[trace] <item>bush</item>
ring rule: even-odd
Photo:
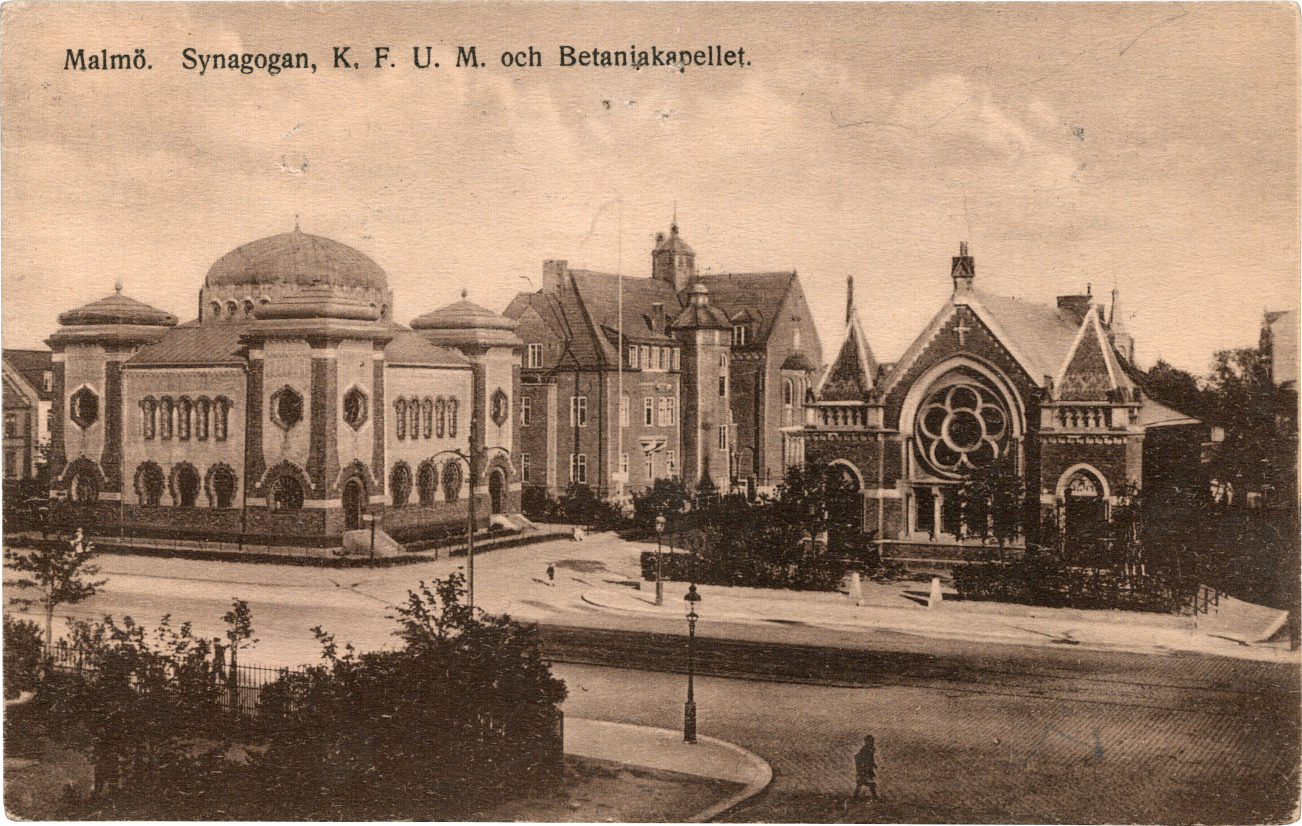
[[[1114,570],[1064,565],[1057,557],[1046,552],[1033,551],[1013,562],[983,562],[957,566],[953,573],[953,581],[960,598],[1052,607],[1064,607],[1084,609],[1114,609],[1166,613],[1180,610],[1192,595],[1192,590],[1168,575],[1129,576]]]
[[[21,692],[34,690],[40,682],[43,644],[43,637],[38,625],[34,621],[15,618],[6,613],[3,617],[3,670],[5,699],[15,699]]]

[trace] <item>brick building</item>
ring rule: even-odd
[[[3,354],[3,407],[4,423],[3,446],[4,478],[11,481],[35,480],[40,476],[43,462],[37,448],[49,443],[53,392],[53,373],[50,351],[44,350],[4,349]]]
[[[360,529],[367,514],[398,539],[466,519],[469,495],[481,498],[480,515],[519,510],[519,488],[509,416],[518,346],[511,321],[464,301],[418,319],[419,331],[391,321],[393,299],[385,272],[366,255],[340,243],[296,230],[242,245],[213,264],[199,293],[199,317],[188,323],[118,293],[60,316],[60,328],[47,340],[53,351],[52,487],[64,519],[94,530],[226,539],[243,536],[288,544],[337,544],[344,531]],[[482,456],[479,479],[469,479],[470,451]]]
[[[1028,489],[1021,540],[1036,540],[1045,521],[1065,526],[1069,534],[1095,531],[1129,488],[1143,486],[1148,443],[1198,422],[1145,395],[1141,374],[1133,365],[1133,340],[1125,329],[1117,290],[1106,308],[1089,294],[1061,296],[1054,307],[991,294],[976,288],[975,265],[964,244],[952,263],[953,295],[895,364],[876,362],[850,292],[847,305],[845,338],[837,357],[815,389],[804,434],[806,459],[829,464],[852,505],[848,517],[854,529],[877,535],[886,556],[942,562],[970,557],[973,544],[955,493],[960,484],[979,470],[996,467],[1022,477]]]
[[[505,310],[524,342],[518,420],[522,481],[558,493],[572,483],[584,483],[603,495],[617,496],[646,488],[659,478],[679,478],[693,486],[706,477],[721,489],[774,486],[788,465],[802,462],[793,433],[801,428],[803,400],[822,357],[821,346],[796,272],[699,274],[694,253],[672,225],[669,235],[658,235],[649,279],[570,268],[565,260],[544,261],[542,290],[519,294]]]

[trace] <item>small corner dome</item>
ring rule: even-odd
[[[332,286],[388,290],[387,275],[370,257],[340,242],[295,230],[291,232],[270,236],[240,246],[220,258],[209,270],[205,283],[207,287],[277,284],[291,284],[305,286],[322,283]]]
[[[422,315],[412,321],[409,325],[416,330],[498,330],[513,331],[517,326],[517,321],[489,310],[466,299],[464,290],[462,300]]]
[[[115,325],[153,326],[170,327],[179,323],[176,316],[120,294],[120,290],[114,294],[76,309],[61,313],[58,318],[60,324],[66,326]]]

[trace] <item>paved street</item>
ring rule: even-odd
[[[772,763],[775,776],[771,790],[730,816],[738,820],[898,821],[1251,822],[1281,817],[1297,758],[1297,665],[1182,652],[1148,653],[1051,644],[998,643],[920,636],[889,628],[825,628],[797,622],[742,623],[713,620],[708,611],[725,598],[721,590],[703,588],[699,681],[700,733],[744,746]],[[664,614],[601,611],[581,599],[595,588],[627,592],[636,575],[638,546],[601,536],[584,543],[563,542],[505,550],[477,557],[476,590],[480,607],[543,623],[545,645],[556,669],[569,686],[566,715],[674,729],[680,726],[685,687],[685,667],[681,584],[667,584]],[[167,612],[208,636],[222,633],[220,618],[234,596],[250,600],[260,643],[248,660],[272,666],[313,661],[318,651],[309,629],[318,624],[364,650],[391,643],[392,623],[383,615],[418,579],[432,579],[465,564],[463,557],[387,569],[326,569],[103,556],[99,561],[109,581],[102,595],[74,610],[77,615],[128,614],[150,625]],[[853,755],[866,732],[876,735],[884,804],[848,803]],[[828,685],[760,681],[754,675],[786,681],[813,675]],[[812,612],[835,596],[800,595]],[[556,585],[546,583],[547,563],[557,563]]]

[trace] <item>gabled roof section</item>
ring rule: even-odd
[[[1129,390],[1133,384],[1120,362],[1102,327],[1097,308],[1091,308],[1081,324],[1074,341],[1055,376],[1055,398],[1066,401],[1105,401],[1115,397],[1113,392],[1122,389]]]
[[[974,289],[968,295],[967,303],[1029,374],[1036,384],[1042,385],[1045,376],[1054,374],[1063,363],[1080,327],[1066,310],[1020,299],[996,295]]]
[[[47,350],[3,349],[3,357],[8,366],[18,373],[37,395],[41,400],[52,400],[54,393],[44,391],[45,372],[52,369],[52,352]]]
[[[143,347],[125,363],[130,366],[233,365],[244,364],[240,338],[249,326],[250,321],[236,321],[219,325],[201,325],[196,321],[190,321],[169,331],[159,340]]]
[[[796,271],[783,272],[731,273],[699,276],[697,281],[706,285],[710,292],[710,302],[724,311],[728,318],[735,319],[745,310],[750,310],[755,316],[750,320],[759,322],[750,341],[750,345],[761,346],[766,344],[779,314],[780,309],[797,279]]]
[[[877,373],[877,364],[864,334],[857,312],[852,307],[846,336],[836,360],[820,380],[815,390],[816,399],[831,401],[865,400],[874,387],[874,379]]]

